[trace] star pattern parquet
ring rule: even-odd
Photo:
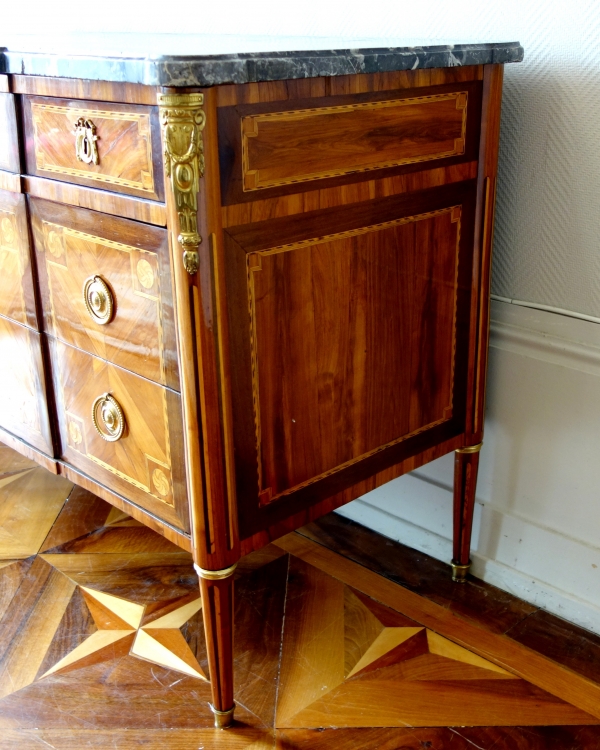
[[[0,448],[0,514],[9,532],[0,538],[0,749],[53,747],[57,750],[100,748],[167,750],[316,750],[321,747],[336,750],[467,749],[473,746],[530,750],[549,747],[548,726],[573,749],[600,747],[600,719],[444,636],[415,617],[373,599],[353,584],[353,562],[346,582],[279,545],[272,545],[243,559],[238,568],[235,633],[236,727],[228,732],[214,731],[207,706],[210,696],[199,590],[190,555],[96,497],[57,478],[34,473],[44,471]],[[29,518],[23,509],[25,492],[34,498]],[[20,537],[18,523],[29,526]],[[51,501],[46,505],[41,501],[46,491]]]

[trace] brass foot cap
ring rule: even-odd
[[[209,706],[214,715],[214,724],[215,728],[224,729],[230,727],[233,723],[233,719],[235,708],[235,703],[232,708],[226,711],[220,711],[216,709],[213,705],[209,703]]]
[[[466,564],[459,564],[452,561],[451,565],[452,569],[452,580],[455,582],[465,583],[472,563],[470,561]]]

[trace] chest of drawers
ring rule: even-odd
[[[119,507],[191,552],[200,578],[216,725],[227,726],[233,718],[232,641],[233,576],[239,557],[390,480],[451,451],[456,451],[453,578],[466,579],[478,459],[482,438],[488,331],[489,286],[503,62],[521,60],[521,47],[509,44],[465,47],[174,57],[136,63],[106,56],[75,58],[5,51],[0,88],[0,439]],[[64,62],[70,77],[51,77]]]

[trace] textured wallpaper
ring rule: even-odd
[[[575,21],[562,27],[558,18],[548,19],[541,18],[523,41],[527,60],[520,66],[507,66],[505,74],[493,281],[493,292],[502,296],[540,303],[600,317],[600,1],[582,4],[584,12],[579,16],[577,2],[569,7]],[[536,2],[540,11],[553,3]]]
[[[375,46],[415,42],[521,41],[525,48],[525,63],[506,66],[493,284],[493,292],[506,297],[550,305],[600,317],[600,0],[455,0],[420,0],[416,3],[385,0],[303,0],[302,4],[275,0],[228,0],[216,3],[181,0],[167,13],[163,0],[144,0],[144,14],[139,13],[139,0],[104,0],[101,13],[94,16],[94,31],[127,31],[221,33],[279,36],[298,35],[313,37],[339,35],[362,38]],[[90,31],[89,18],[80,12],[80,0],[31,0],[27,3],[14,3],[3,19],[4,33]]]

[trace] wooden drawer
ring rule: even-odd
[[[14,95],[7,93],[0,93],[0,170],[4,170],[15,173],[20,172],[19,144]]]
[[[165,521],[185,530],[189,529],[182,451],[182,428],[180,396],[174,392],[56,340],[49,339],[61,444],[61,457],[76,468]],[[110,419],[103,420],[102,411],[110,418],[119,413],[111,402],[98,402],[106,393],[115,399],[122,411],[124,426],[122,435],[116,439],[109,429]],[[93,408],[96,402],[95,417],[97,428],[94,424]],[[113,440],[104,439],[99,430]]]
[[[47,405],[47,393],[44,372],[40,334],[0,316],[0,426],[40,451],[52,456],[53,450]]]
[[[178,390],[177,362],[169,264],[168,235],[166,230],[94,212],[31,198],[31,214],[42,300],[45,330],[55,337],[149,379]],[[107,319],[109,308],[109,296],[114,309]],[[96,315],[93,311],[93,303],[101,305]]]
[[[41,97],[24,97],[25,138],[26,144],[26,168],[28,173],[162,201],[164,197],[158,114],[157,107]]]
[[[30,253],[29,234],[25,196],[19,194],[0,190],[0,314],[22,324],[37,328],[37,324]]]

